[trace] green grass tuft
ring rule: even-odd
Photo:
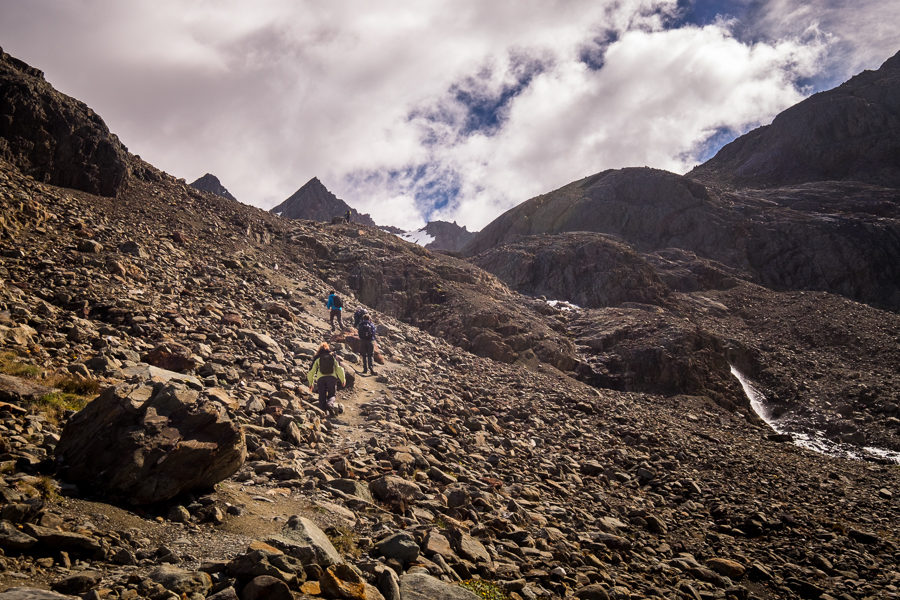
[[[11,352],[4,352],[0,354],[0,372],[13,376],[31,379],[36,379],[42,375],[42,369],[38,366],[21,361],[15,353]]]
[[[58,421],[66,410],[78,411],[84,408],[99,392],[101,385],[98,380],[65,373],[45,372],[42,368],[22,361],[15,352],[0,352],[0,373],[37,381],[41,384],[58,390],[45,395],[29,405],[47,414],[50,418]]]
[[[343,526],[337,527],[330,527],[325,531],[335,549],[343,555],[348,555],[358,559],[362,555],[362,551],[358,545],[358,535],[350,528]]]
[[[480,597],[486,600],[509,600],[509,596],[505,592],[499,585],[485,580],[475,579],[469,579],[457,583],[462,587],[471,591]]]

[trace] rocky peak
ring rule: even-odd
[[[501,215],[476,235],[465,250],[468,255],[473,255],[520,236],[575,231],[590,231],[619,235],[638,247],[652,249],[683,243],[697,232],[704,231],[707,238],[719,220],[713,216],[720,211],[718,204],[711,198],[706,188],[696,181],[661,170],[646,168],[628,168],[601,172],[525,202]]]
[[[430,221],[421,229],[410,232],[406,232],[384,228],[387,231],[394,233],[407,240],[433,250],[441,250],[451,252],[459,252],[471,241],[476,233],[467,231],[465,226],[459,226],[456,222],[436,221]]]
[[[207,172],[205,175],[199,178],[190,184],[190,186],[196,189],[207,192],[232,200],[237,200],[221,183],[217,177]]]
[[[687,176],[745,187],[769,187],[818,181],[852,180],[900,188],[900,52],[875,71],[864,71],[835,89],[818,93],[779,114],[770,125],[758,128],[724,146],[713,158],[689,172]]]
[[[360,213],[327,189],[317,177],[313,177],[286,200],[269,211],[284,218],[330,222],[337,217],[343,217],[347,211],[351,210],[351,218],[353,222],[374,226],[375,224],[370,215]]]
[[[43,79],[42,72],[0,50],[0,157],[14,164],[25,173],[41,181],[105,196],[115,196],[124,186],[128,172],[128,151],[108,129],[102,119],[85,104],[57,91]]]

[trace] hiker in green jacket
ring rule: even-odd
[[[307,374],[307,379],[310,386],[310,392],[318,391],[318,406],[328,415],[338,415],[340,410],[336,400],[336,394],[338,383],[342,389],[346,384],[345,373],[338,359],[332,352],[327,342],[323,342],[320,346],[314,358],[313,364]]]

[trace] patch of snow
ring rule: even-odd
[[[862,460],[871,460],[876,459],[885,460],[900,464],[900,452],[873,447],[865,447],[861,448],[845,443],[834,442],[818,432],[800,432],[787,429],[783,424],[788,418],[774,419],[765,404],[765,396],[741,373],[732,365],[731,374],[737,378],[750,402],[751,407],[758,416],[777,433],[790,436],[795,445],[826,455]]]
[[[435,241],[435,238],[426,232],[425,227],[415,231],[406,232],[398,235],[403,239],[407,241],[424,247],[425,246]]]
[[[582,307],[574,304],[567,301],[559,300],[547,300],[546,302],[551,306],[560,310],[564,311],[581,310]]]
[[[275,214],[277,216],[281,217],[283,213],[283,211],[279,211],[279,212],[272,213]]]
[[[874,447],[864,447],[863,450],[872,455],[895,463],[900,464],[900,452],[893,451]]]

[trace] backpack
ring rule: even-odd
[[[376,330],[374,326],[371,321],[366,322],[362,322],[359,327],[358,332],[360,339],[365,340],[371,340],[375,339]]]
[[[327,352],[320,356],[319,361],[319,372],[323,375],[333,375],[335,368],[335,358],[331,353]]]
[[[342,300],[339,295],[334,295],[333,297],[332,304],[333,308],[342,308],[343,304]]]

